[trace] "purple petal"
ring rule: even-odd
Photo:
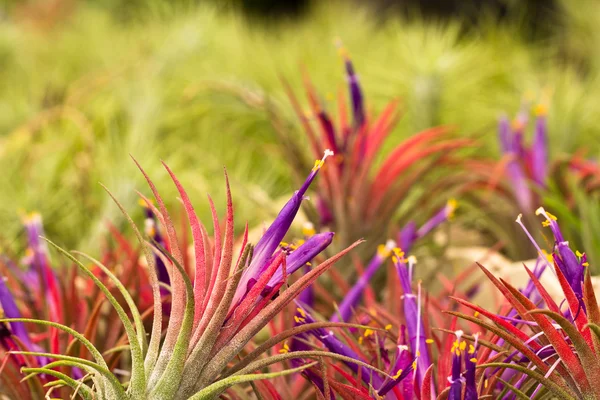
[[[375,274],[396,245],[394,241],[390,240],[384,245],[380,245],[377,252],[368,265],[362,276],[360,276],[358,280],[344,298],[339,307],[339,312],[333,315],[331,319],[332,322],[347,321],[350,319],[353,310],[357,305],[360,300],[365,289],[374,275]]]

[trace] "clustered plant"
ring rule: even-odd
[[[172,170],[163,164],[180,197],[188,224],[179,232],[155,184],[134,159],[149,186],[153,200],[138,192],[146,214],[142,231],[111,192],[105,189],[129,222],[137,244],[113,226],[99,258],[65,250],[44,236],[41,215],[31,213],[23,218],[28,244],[23,258],[5,254],[1,260],[0,301],[0,393],[10,399],[72,398],[95,399],[285,399],[467,399],[600,399],[600,316],[589,257],[565,236],[553,214],[533,204],[557,204],[555,188],[565,187],[561,211],[572,217],[583,214],[579,199],[593,197],[600,181],[600,167],[580,154],[551,163],[548,147],[544,107],[537,107],[532,147],[523,145],[527,112],[522,112],[512,125],[503,117],[499,124],[501,160],[461,159],[463,149],[477,143],[455,137],[447,128],[433,128],[412,136],[383,156],[384,143],[398,117],[397,102],[392,102],[377,119],[370,116],[355,68],[343,49],[350,104],[341,93],[337,100],[338,117],[335,121],[306,75],[304,80],[311,110],[306,114],[288,84],[284,83],[316,159],[312,167],[303,161],[303,142],[286,131],[279,115],[270,114],[281,133],[294,172],[310,171],[270,225],[252,242],[248,224],[240,236],[235,233],[233,197],[225,171],[226,205],[223,219],[209,196],[208,205],[212,219],[212,235],[198,217],[189,196]],[[440,277],[443,289],[430,294],[421,279],[413,249],[421,240],[452,219],[457,206],[450,194],[462,194],[468,206],[486,208],[491,201],[508,203],[505,213],[519,216],[514,224],[523,236],[512,238],[535,254],[535,268],[524,267],[529,279],[516,285],[478,264],[483,275],[473,282],[478,267],[468,267],[454,277]],[[477,306],[475,296],[484,285],[485,276],[501,294],[496,303]],[[300,236],[292,226],[304,203],[307,217]],[[542,282],[542,276],[555,278],[562,291],[552,293]],[[531,221],[544,216],[542,231],[531,230]],[[314,198],[309,200],[310,187],[315,182]],[[381,282],[372,279],[377,275],[386,275]],[[51,261],[52,252],[63,262]]]

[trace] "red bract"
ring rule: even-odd
[[[426,195],[418,195],[417,203],[424,216],[422,223],[431,215],[432,207],[427,213],[425,205],[430,204],[435,207],[447,200],[431,194],[436,191],[449,186],[443,175],[451,173],[452,169],[446,162],[452,154],[474,143],[469,139],[455,139],[451,137],[449,128],[443,127],[432,128],[417,134],[396,145],[387,155],[382,152],[383,145],[390,135],[400,117],[399,102],[394,100],[375,118],[367,112],[359,82],[352,63],[346,53],[342,51],[346,68],[353,119],[349,123],[347,115],[347,101],[341,92],[337,99],[338,121],[334,121],[332,114],[320,99],[307,74],[304,75],[304,84],[310,107],[309,112],[305,113],[289,84],[284,81],[287,94],[306,134],[314,154],[321,154],[324,149],[329,148],[335,153],[334,162],[329,164],[319,185],[317,202],[309,216],[319,232],[325,226],[335,231],[341,246],[363,237],[374,240],[372,244],[362,250],[371,255],[375,245],[390,236],[390,230],[398,231],[397,220],[412,220],[411,209],[404,203],[420,189],[425,188]],[[283,124],[276,120],[275,124],[293,155],[302,154],[299,150],[300,143],[280,128]],[[303,170],[305,165],[301,157],[290,157],[294,173]],[[406,214],[397,215],[401,207]],[[446,166],[444,170],[433,168],[437,166]]]

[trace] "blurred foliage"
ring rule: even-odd
[[[97,182],[105,183],[130,210],[137,210],[134,188],[145,189],[128,153],[140,161],[172,204],[178,200],[158,160],[164,159],[180,177],[194,201],[201,218],[207,222],[206,192],[222,194],[222,167],[227,165],[237,203],[238,222],[249,220],[254,226],[272,217],[278,197],[293,190],[286,163],[279,150],[268,116],[222,89],[230,85],[244,88],[248,95],[277,104],[292,124],[296,123],[278,76],[285,76],[296,90],[301,86],[301,64],[309,71],[316,87],[342,87],[341,64],[333,43],[341,37],[360,73],[370,109],[379,110],[392,98],[401,98],[405,114],[388,141],[387,147],[419,130],[438,124],[457,125],[459,133],[478,138],[483,147],[476,151],[497,155],[495,126],[499,114],[516,112],[524,95],[551,92],[549,125],[552,154],[557,155],[585,146],[591,156],[599,154],[600,136],[594,116],[600,96],[598,55],[589,51],[600,38],[594,28],[600,18],[595,1],[558,3],[557,12],[564,16],[560,29],[548,28],[545,35],[533,36],[526,17],[499,21],[493,13],[483,14],[469,29],[458,19],[425,19],[412,12],[396,18],[382,18],[376,10],[353,3],[314,4],[301,19],[283,16],[270,25],[246,18],[225,2],[208,6],[186,1],[119,2],[111,0],[81,3],[53,0],[57,7],[14,4],[5,7],[0,32],[0,215],[3,244],[11,246],[21,231],[18,210],[39,210],[44,216],[48,234],[62,244],[86,250],[101,237],[105,219],[120,224],[118,212]]]

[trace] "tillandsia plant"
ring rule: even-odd
[[[107,364],[116,370],[124,361],[120,356],[124,353],[113,350],[127,344],[127,340],[122,325],[111,323],[117,316],[114,310],[104,307],[106,301],[96,286],[85,281],[73,266],[55,264],[51,260],[47,244],[42,238],[44,231],[41,216],[37,213],[31,213],[22,217],[28,245],[24,255],[19,261],[5,253],[0,259],[0,309],[7,318],[34,318],[62,324],[83,332],[96,348],[107,356]],[[60,330],[50,326],[27,326],[21,322],[2,323],[2,339],[0,343],[0,351],[3,360],[0,377],[0,391],[10,398],[21,399],[35,399],[44,397],[44,390],[41,384],[50,383],[54,378],[46,373],[35,380],[30,380],[25,384],[19,384],[21,367],[43,367],[51,361],[48,357],[34,357],[5,353],[11,351],[22,350],[42,352],[46,349],[53,353],[69,356],[85,356],[85,350],[77,341],[60,334]],[[144,267],[140,265],[138,253],[113,225],[108,225],[115,245],[105,247],[101,257],[102,263],[114,265],[115,273],[122,279],[122,283],[147,319],[152,302],[152,297]],[[108,287],[109,291],[123,304],[122,296],[104,272],[96,266],[90,266],[91,273]],[[78,379],[84,376],[79,368],[63,367],[59,371],[68,372]],[[57,387],[52,392],[63,397],[67,396],[65,389]]]
[[[545,100],[531,108],[531,101],[524,101],[518,114],[512,121],[504,115],[500,118],[498,124],[498,140],[501,156],[500,160],[474,158],[464,161],[471,173],[465,177],[465,196],[472,197],[474,192],[474,213],[486,221],[493,236],[502,241],[505,246],[504,250],[514,259],[528,259],[536,256],[532,248],[523,242],[512,240],[518,229],[513,222],[515,215],[521,213],[525,222],[531,225],[535,220],[535,203],[551,207],[564,222],[563,229],[568,233],[572,240],[594,249],[600,240],[600,227],[585,222],[584,215],[600,211],[592,205],[597,201],[599,193],[597,184],[600,170],[596,162],[583,158],[583,152],[572,154],[557,154],[551,157],[548,129],[548,111]],[[493,213],[483,211],[493,209]],[[542,238],[534,234],[538,240]],[[591,255],[596,256],[593,250]]]
[[[197,218],[188,196],[171,170],[165,165],[181,196],[192,232],[196,268],[192,280],[185,271],[183,256],[171,218],[155,186],[142,169],[157,203],[157,207],[143,197],[164,228],[165,247],[151,237],[145,239],[117,201],[143,247],[153,299],[152,324],[148,339],[140,311],[124,286],[102,262],[81,253],[71,254],[46,239],[48,243],[77,266],[81,272],[93,281],[117,313],[127,337],[127,345],[113,351],[128,351],[131,363],[122,380],[111,370],[106,359],[86,336],[61,323],[41,319],[19,318],[3,318],[0,322],[6,324],[35,324],[52,328],[71,336],[87,349],[91,359],[29,349],[10,351],[11,356],[45,357],[54,361],[44,365],[22,367],[27,381],[47,375],[56,379],[46,384],[51,387],[67,386],[84,399],[203,399],[214,398],[236,384],[293,373],[311,367],[311,363],[284,371],[255,373],[285,359],[300,358],[344,357],[322,351],[309,351],[293,354],[258,358],[270,348],[262,347],[238,361],[234,360],[270,320],[358,242],[313,268],[284,289],[290,274],[304,266],[331,243],[333,236],[330,232],[313,236],[289,255],[279,249],[279,244],[289,229],[307,191],[330,153],[328,150],[322,159],[317,162],[302,186],[291,198],[255,246],[247,243],[247,228],[238,250],[234,250],[233,206],[228,183],[225,229],[222,233],[216,210],[212,203],[214,238],[210,239],[205,228]],[[155,268],[155,256],[159,257],[167,268],[170,280],[171,302],[168,321],[163,341],[163,313],[158,275]],[[119,302],[107,287],[76,255],[102,270],[124,299],[124,305]],[[83,377],[78,378],[60,371],[64,367],[75,367],[83,372]],[[316,324],[316,327],[327,327],[333,324]],[[293,335],[294,330],[282,334]]]
[[[505,354],[491,362],[479,362],[477,368],[484,371],[480,383],[484,388],[482,394],[504,399],[554,398],[565,399],[600,399],[600,312],[592,283],[589,265],[586,255],[572,249],[560,230],[556,217],[540,207],[535,213],[544,217],[543,225],[549,228],[553,237],[552,249],[549,253],[544,253],[521,220],[521,216],[517,219],[539,255],[539,263],[533,271],[524,266],[531,280],[523,289],[517,289],[501,277],[497,278],[484,267],[479,266],[505,298],[506,304],[499,313],[491,312],[464,300],[457,300],[461,305],[475,312],[475,316],[452,310],[451,314],[478,325],[486,331],[485,354]],[[553,270],[562,290],[561,296],[552,296],[538,278],[545,269]]]
[[[288,96],[305,132],[314,155],[320,154],[324,148],[331,148],[336,155],[333,162],[328,165],[319,184],[317,199],[313,207],[308,209],[308,216],[318,230],[327,228],[335,231],[338,236],[338,244],[343,247],[361,237],[367,238],[372,243],[362,248],[363,260],[368,259],[374,252],[374,247],[399,230],[398,225],[407,223],[413,218],[417,207],[422,224],[439,204],[434,200],[444,196],[450,189],[442,175],[451,173],[453,166],[448,163],[449,156],[472,143],[470,139],[455,139],[450,136],[450,129],[446,127],[432,128],[419,133],[394,146],[390,153],[384,154],[384,143],[393,130],[400,117],[399,101],[391,101],[377,118],[367,111],[363,92],[353,64],[345,50],[340,48],[344,62],[348,84],[349,101],[340,90],[335,106],[339,112],[337,121],[326,103],[321,98],[305,72],[304,83],[310,107],[309,112],[304,112],[289,84],[284,81]],[[287,148],[288,156],[295,173],[307,167],[299,149],[301,142],[292,136],[276,113],[272,113],[274,124]],[[433,192],[444,191],[443,196],[431,196]]]
[[[412,283],[416,260],[414,256],[406,257],[399,248],[390,250],[395,271],[388,280],[393,282],[387,290],[391,293],[390,306],[386,307],[384,303],[371,300],[366,307],[357,307],[349,320],[364,327],[337,332],[326,329],[313,330],[297,337],[289,344],[284,344],[280,351],[285,353],[304,351],[315,347],[323,348],[340,355],[369,364],[377,368],[371,370],[353,362],[346,362],[341,365],[334,364],[324,372],[315,367],[302,372],[307,380],[327,398],[338,395],[344,398],[401,399],[428,399],[432,398],[477,399],[478,389],[475,384],[475,366],[477,362],[478,342],[469,346],[457,326],[457,320],[442,316],[439,300],[432,301],[423,291],[421,282]],[[295,325],[299,327],[313,322],[318,318],[311,306],[299,301],[294,317]],[[445,332],[454,332],[456,336],[436,334],[431,325],[441,322]],[[477,325],[466,323],[463,328],[470,329]],[[447,294],[439,296],[445,306]],[[299,361],[295,361],[294,367],[303,364]],[[461,388],[456,398],[457,386]],[[462,395],[462,387],[468,394]]]

